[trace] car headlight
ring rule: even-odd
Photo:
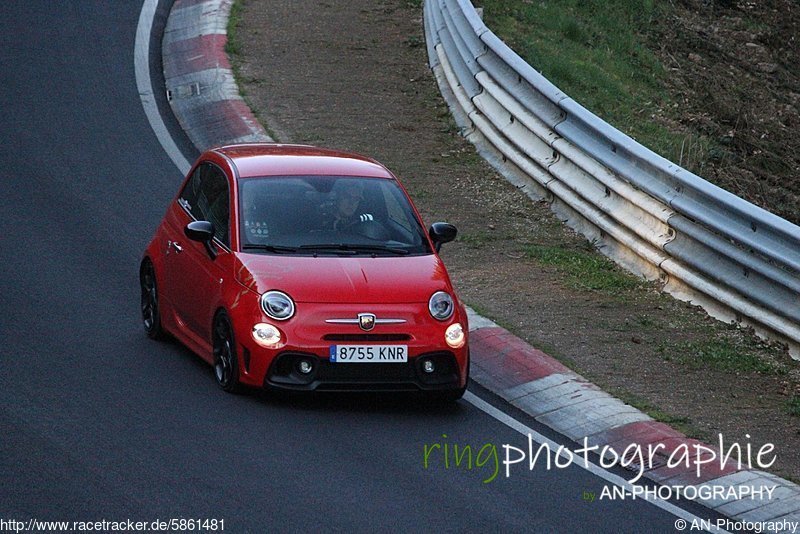
[[[287,320],[293,316],[295,311],[295,306],[291,298],[281,291],[270,291],[263,294],[261,298],[261,306],[264,312],[270,317],[276,320],[282,321]]]
[[[464,346],[466,338],[461,323],[454,323],[448,327],[445,333],[445,342],[452,348],[457,349]]]
[[[443,321],[451,317],[454,311],[454,305],[452,297],[447,293],[443,291],[438,291],[432,295],[429,301],[429,312],[435,319]]]
[[[280,330],[274,326],[266,323],[259,323],[254,325],[251,332],[253,339],[261,346],[267,348],[274,348],[282,343],[282,338]]]

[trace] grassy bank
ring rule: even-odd
[[[646,0],[566,0],[546,2],[525,2],[518,0],[482,0],[485,22],[500,38],[564,92],[600,117],[664,157],[682,164],[694,172],[701,172],[709,153],[709,139],[688,132],[674,133],[657,120],[668,116],[675,105],[664,90],[665,68],[649,48],[638,29],[650,27],[657,20],[668,16],[669,5]]]
[[[518,54],[574,100],[653,151],[745,199],[795,223],[800,223],[800,152],[794,126],[800,121],[797,104],[800,98],[800,57],[795,50],[793,29],[800,20],[800,4],[785,3],[783,16],[761,3],[743,7],[730,3],[687,4],[650,0],[476,0],[484,10],[484,22]]]

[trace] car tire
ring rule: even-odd
[[[152,263],[149,259],[145,259],[140,266],[141,311],[142,317],[142,323],[146,333],[152,339],[163,339],[165,335],[161,322],[157,282],[154,268]]]
[[[215,318],[212,332],[213,366],[215,379],[220,388],[229,393],[235,393],[240,390],[238,357],[236,351],[236,345],[232,326],[230,320],[225,312],[219,312]]]

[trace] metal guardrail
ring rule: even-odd
[[[546,198],[557,215],[597,244],[600,251],[647,279],[663,281],[665,292],[700,305],[716,318],[750,324],[759,334],[788,343],[792,356],[800,359],[800,227],[729,193],[650,151],[583,108],[537,72],[486,27],[469,0],[426,0],[424,8],[425,32],[431,68],[462,132],[503,175],[534,198]]]

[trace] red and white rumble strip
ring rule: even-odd
[[[163,64],[168,99],[179,122],[197,148],[201,151],[215,145],[254,141],[272,141],[239,94],[225,50],[227,39],[226,28],[232,0],[175,0],[165,29],[162,45]]]

